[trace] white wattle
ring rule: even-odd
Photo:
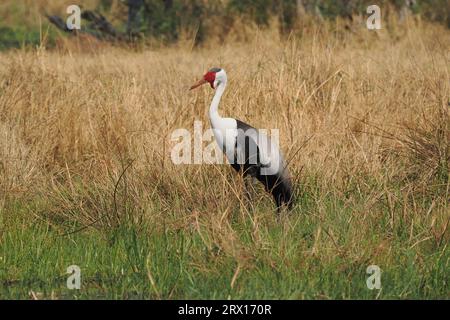
[[[226,153],[226,155],[229,161],[232,162],[234,158],[234,152],[237,134],[237,123],[235,119],[231,118],[223,118],[219,115],[218,110],[219,104],[222,96],[225,90],[226,84],[226,76],[223,72],[223,78],[218,85],[213,99],[210,106],[209,112],[209,116],[214,133],[215,138],[221,150]]]

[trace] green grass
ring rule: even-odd
[[[29,299],[31,290],[38,298],[81,299],[206,299],[336,299],[449,298],[448,275],[450,251],[446,243],[436,244],[430,239],[411,247],[405,227],[389,230],[389,220],[373,218],[372,232],[355,245],[352,233],[355,227],[345,221],[354,213],[341,200],[331,196],[324,205],[327,221],[322,221],[313,213],[317,209],[317,202],[301,199],[302,209],[279,221],[270,214],[263,215],[256,241],[254,226],[250,217],[242,218],[238,213],[230,218],[230,227],[234,231],[236,246],[234,254],[209,240],[215,236],[200,223],[200,229],[190,225],[178,229],[158,225],[122,226],[108,230],[88,229],[64,236],[63,230],[33,218],[29,205],[17,205],[5,212],[2,223],[0,249],[0,299]],[[369,290],[366,285],[366,268],[373,263],[382,269],[382,290]],[[67,267],[74,264],[82,268],[81,290],[70,290],[66,288]],[[389,250],[380,252],[380,245],[389,241]],[[323,234],[318,239],[317,232],[319,225]]]
[[[5,50],[11,49],[30,48],[35,48],[40,46],[44,40],[46,46],[53,47],[55,43],[58,33],[54,28],[48,26],[46,23],[42,28],[42,32],[38,29],[30,29],[26,27],[22,26],[12,26],[14,27],[0,25],[0,51]],[[62,35],[61,32],[58,34]]]

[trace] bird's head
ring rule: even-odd
[[[190,90],[194,89],[206,83],[210,84],[211,88],[215,89],[222,83],[226,83],[227,79],[227,77],[224,69],[218,68],[215,67],[208,70],[200,80],[193,85],[191,86]]]

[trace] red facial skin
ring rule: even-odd
[[[216,75],[215,72],[208,72],[203,76],[205,77],[203,77],[205,81],[209,82],[212,89],[213,88],[214,90],[214,83]]]

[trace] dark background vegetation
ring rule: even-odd
[[[278,21],[280,32],[286,34],[300,30],[305,19],[310,18],[320,20],[342,18],[351,20],[356,16],[367,16],[366,9],[368,5],[377,4],[382,8],[382,19],[386,13],[395,15],[402,20],[408,15],[438,22],[450,27],[450,2],[446,0],[379,0],[375,1],[359,0],[231,0],[223,1],[193,0],[99,0],[90,2],[89,13],[81,0],[80,5],[83,11],[83,32],[100,39],[133,41],[145,39],[157,39],[167,44],[178,41],[183,31],[187,31],[195,37],[195,44],[200,44],[211,37],[223,36],[232,31],[239,31],[239,26],[247,24],[257,25],[261,28],[267,27],[271,21]],[[66,15],[64,6],[50,13],[46,1],[42,2],[38,9],[39,14],[31,16],[35,23],[24,23],[25,17],[23,12],[16,12],[16,19],[12,21],[7,17],[14,14],[14,7],[21,4],[13,4],[2,14],[2,6],[0,6],[0,36],[0,49],[30,45],[39,45],[42,41],[42,30],[48,30],[47,41],[50,46],[54,43],[54,38],[58,35],[55,28],[47,28],[50,22],[64,30]],[[8,1],[3,4],[3,8],[8,8]]]

